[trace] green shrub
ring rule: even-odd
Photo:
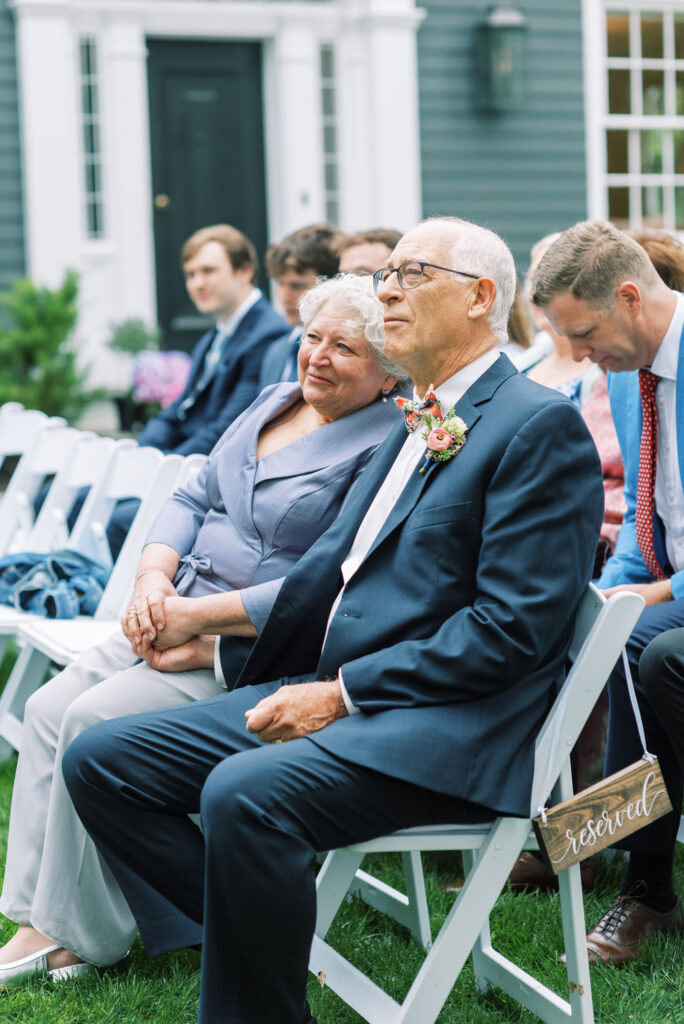
[[[113,350],[135,355],[143,351],[157,351],[160,346],[161,331],[157,328],[149,328],[144,321],[138,318],[130,318],[118,324],[112,326],[112,333],[108,342],[109,346]]]
[[[37,285],[28,279],[17,280],[10,291],[0,295],[0,303],[6,312],[0,327],[0,403],[11,401],[21,402],[26,408],[39,409],[49,415],[60,415],[69,420],[76,418],[92,402],[100,398],[103,393],[87,389],[85,385],[86,372],[77,367],[77,354],[70,336],[77,320],[78,277],[73,271],[67,271],[63,283],[55,290]]]

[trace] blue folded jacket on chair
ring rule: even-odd
[[[63,549],[55,552],[45,553],[24,552],[7,555],[0,559],[0,603],[13,606],[18,609],[45,617],[66,619],[75,617],[80,614],[91,615],[95,612],[110,574],[110,569],[84,555],[68,549]]]

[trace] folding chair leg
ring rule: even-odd
[[[317,918],[315,932],[319,937],[324,938],[342,902],[349,891],[354,892],[352,881],[363,858],[363,854],[343,849],[331,851],[327,856],[316,878],[317,898]]]
[[[486,975],[486,966],[485,949],[491,948],[491,936],[488,918],[474,944],[471,952],[473,964],[475,985],[479,992],[484,993],[490,989],[491,985]],[[476,850],[464,849],[462,853],[464,872],[466,879],[476,863]]]
[[[585,933],[586,931],[580,870],[579,864],[575,864],[559,875],[559,885],[567,966],[569,998],[573,1024],[593,1024],[594,1020],[593,1007]]]
[[[482,928],[482,920],[486,921],[527,835],[529,824],[526,820],[509,818],[497,823],[479,853],[475,867],[466,878],[460,893],[402,1005],[402,1011],[397,1020],[397,1024],[422,1024],[436,1019]]]
[[[579,864],[575,864],[558,876],[567,966],[569,998],[573,1024],[593,1024],[594,1018],[587,949],[585,937],[586,931],[580,869]],[[564,800],[569,798],[573,793],[570,761],[568,759],[564,765],[554,791],[554,800]]]
[[[432,943],[429,913],[420,851],[408,851],[402,853],[402,862],[407,888],[408,907],[410,914],[410,920],[408,926],[417,942],[425,949],[429,949]]]
[[[50,663],[49,658],[42,652],[28,644],[20,652],[0,698],[0,738],[5,741],[0,748],[0,760],[7,760],[13,749],[20,750],[24,707],[28,699],[42,684]]]
[[[402,852],[402,862],[407,890],[405,894],[362,870],[357,870],[348,890],[350,894],[357,896],[370,906],[387,915],[408,929],[419,944],[426,950],[431,946],[431,935],[428,908],[420,853],[413,851]]]

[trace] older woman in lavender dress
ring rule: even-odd
[[[236,677],[251,645],[266,620],[284,575],[334,519],[347,493],[369,457],[397,420],[394,404],[383,400],[401,373],[384,360],[382,312],[368,280],[348,275],[319,284],[302,298],[303,339],[299,355],[299,383],[268,387],[222,436],[197,477],[170,497],[149,535],[141,557],[122,631],[88,652],[35,693],[27,703],[22,744],[13,794],[8,851],[0,911],[21,927],[0,951],[0,985],[9,985],[40,972],[57,979],[74,976],[93,964],[108,965],[126,955],[137,929],[119,888],[76,817],[58,769],[64,749],[80,733],[96,721],[218,695],[234,678],[218,680],[211,671],[185,671],[172,660],[188,636],[226,634],[234,636],[234,661],[229,674]],[[160,671],[139,659],[153,645],[171,671]]]

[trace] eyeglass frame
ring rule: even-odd
[[[376,296],[380,285],[388,281],[392,274],[396,272],[399,286],[403,290],[411,290],[420,286],[423,281],[425,267],[430,267],[434,269],[440,269],[450,273],[456,274],[470,278],[478,281],[481,275],[476,275],[466,272],[444,267],[427,262],[415,260],[408,260],[396,267],[391,268],[385,267],[381,268],[372,274],[373,286]],[[412,264],[420,266],[421,270],[421,275],[420,279],[417,283],[406,288],[403,282],[403,273],[405,268]],[[380,276],[388,271],[386,278]]]

